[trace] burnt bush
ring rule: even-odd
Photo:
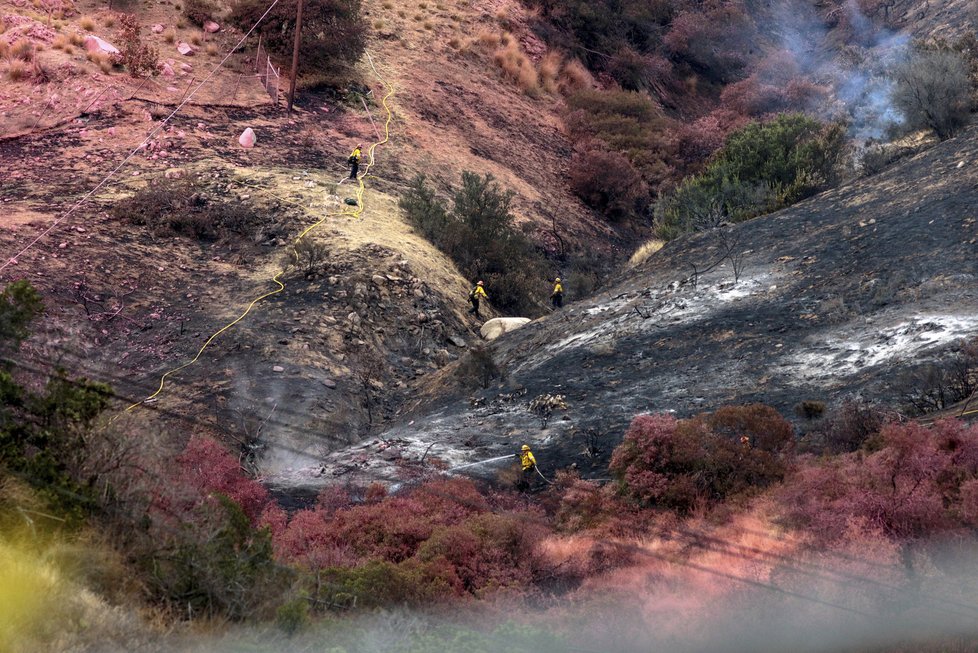
[[[813,438],[820,446],[821,450],[833,453],[852,452],[864,447],[872,437],[879,433],[885,424],[899,420],[899,415],[894,411],[886,409],[879,405],[860,399],[846,399],[841,405],[829,412],[821,426],[813,434]]]
[[[367,26],[361,17],[361,0],[306,0],[304,4],[302,41],[300,47],[304,74],[318,74],[339,72],[347,69],[359,60],[366,47]],[[284,57],[291,56],[294,41],[297,0],[281,0],[262,22],[264,43],[272,53]],[[245,30],[251,29],[265,13],[268,4],[261,0],[237,0],[228,18],[230,22]]]
[[[670,509],[684,515],[698,506],[715,506],[730,498],[758,490],[782,479],[785,472],[783,457],[751,444],[749,434],[746,441],[732,440],[728,435],[715,433],[704,418],[678,420],[668,415],[641,415],[634,419],[622,443],[613,453],[610,468],[617,479],[620,493],[642,505]]]
[[[153,180],[148,186],[126,199],[115,202],[109,212],[116,218],[138,226],[145,226],[156,235],[176,234],[207,242],[236,237],[258,240],[268,221],[252,207],[244,204],[222,201],[208,195],[204,188],[189,180],[164,180]]]
[[[905,373],[897,379],[896,386],[903,398],[906,410],[911,414],[920,415],[945,409],[972,396],[978,389],[978,338],[965,342],[954,352],[936,361],[923,364]]]
[[[496,363],[489,347],[481,345],[471,348],[458,367],[458,373],[464,384],[487,389],[493,380],[505,377],[505,370]]]
[[[892,100],[904,115],[907,127],[914,129],[931,128],[941,141],[951,137],[967,123],[970,113],[972,87],[967,62],[961,54],[949,49],[917,51],[896,69],[895,76],[897,83]]]

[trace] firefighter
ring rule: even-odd
[[[551,298],[552,305],[555,310],[563,307],[563,289],[561,281],[561,278],[557,277],[554,281],[554,286]]]
[[[351,167],[350,178],[352,180],[357,180],[359,165],[361,158],[362,144],[358,144],[348,159],[348,163]]]
[[[521,452],[517,454],[520,460],[522,474],[517,484],[517,489],[523,491],[527,490],[532,486],[532,482],[536,473],[536,460],[529,446],[525,444],[521,446]]]
[[[481,316],[479,312],[480,304],[480,299],[488,300],[488,297],[484,289],[484,282],[480,279],[471,291],[469,295],[469,300],[472,306],[468,312],[470,314],[474,314],[477,318],[481,319]]]

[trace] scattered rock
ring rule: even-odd
[[[384,286],[386,282],[386,278],[381,275],[372,275],[372,282],[376,285],[380,287]]]
[[[161,68],[161,75],[167,78],[171,78],[175,76],[175,72],[173,68],[168,63],[164,63]]]
[[[221,30],[221,26],[213,21],[206,21],[203,26],[204,31],[208,33],[215,33]]]
[[[185,42],[180,42],[177,46],[177,50],[181,55],[188,56],[193,56],[196,51],[194,47],[189,44]]]
[[[331,389],[335,389],[337,386],[336,382],[331,379],[323,379],[322,384],[327,388]]]
[[[187,63],[181,63],[179,67],[181,71],[185,73],[189,73],[193,71],[193,66]]]
[[[491,341],[508,332],[519,328],[532,321],[528,318],[512,317],[507,318],[495,318],[487,321],[480,329],[480,335],[485,339]]]
[[[282,366],[275,365],[277,366],[273,366],[273,371],[277,373],[281,373],[285,371],[285,368]]]
[[[451,334],[453,335],[448,336],[448,341],[452,344],[458,347],[462,347],[463,348],[467,346],[466,341],[461,337],[455,334]]]
[[[239,144],[246,149],[250,149],[254,147],[256,143],[256,135],[251,127],[245,129],[239,138]]]
[[[156,24],[151,27],[151,29],[152,33],[159,34],[163,32],[164,30],[164,25],[160,24]]]
[[[102,52],[108,54],[119,54],[120,51],[115,46],[99,37],[92,35],[87,35],[84,40],[84,46],[87,52]]]

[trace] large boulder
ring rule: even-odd
[[[100,52],[111,55],[118,54],[120,52],[116,47],[104,40],[94,35],[87,35],[84,39],[84,46],[87,52]]]
[[[503,334],[521,327],[530,322],[530,318],[512,317],[507,317],[503,318],[497,318],[491,319],[484,323],[480,330],[481,336],[486,340],[490,341],[494,340]]]

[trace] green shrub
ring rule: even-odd
[[[462,187],[454,194],[452,211],[448,210],[427,185],[424,176],[418,176],[401,198],[400,205],[410,222],[427,238],[454,261],[464,276],[472,280],[485,280],[491,304],[498,309],[520,315],[534,315],[539,313],[540,294],[545,288],[544,256],[536,252],[529,240],[514,226],[514,218],[511,212],[512,193],[501,189],[491,175],[479,176],[470,172],[462,172]]]
[[[767,123],[752,123],[730,135],[724,147],[703,173],[686,179],[679,187],[656,203],[656,227],[660,238],[671,239],[688,232],[713,228],[724,222],[740,222],[788,206],[813,195],[836,181],[837,172],[845,153],[845,132],[841,124],[826,125],[802,114],[784,114]]]
[[[236,620],[266,616],[292,579],[289,570],[277,564],[273,557],[270,531],[266,528],[256,530],[240,506],[223,495],[214,494],[214,500],[198,508],[204,514],[185,524],[182,532],[172,537],[165,548],[156,552],[144,562],[149,566],[152,590],[156,598],[191,616],[221,616]]]

